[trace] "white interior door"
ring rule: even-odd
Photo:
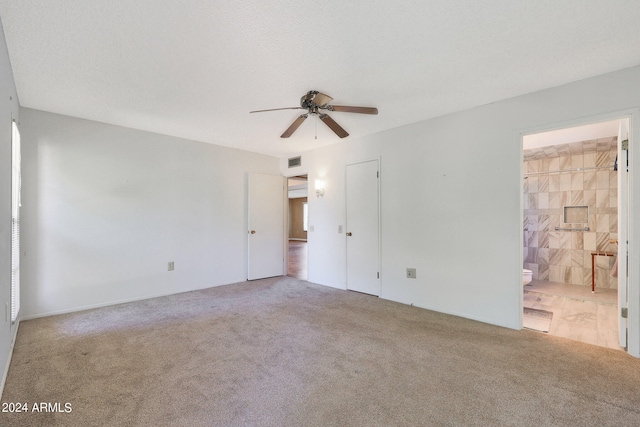
[[[618,253],[617,257],[618,269],[618,289],[619,343],[621,347],[627,347],[627,316],[623,317],[622,312],[627,310],[628,304],[628,269],[627,267],[628,257],[628,167],[627,169],[628,150],[625,150],[622,141],[629,139],[629,119],[621,119],[620,123],[618,137],[618,172],[617,176],[618,180]]]
[[[347,231],[346,235],[347,243],[347,289],[379,296],[380,292],[379,265],[379,183],[378,160],[348,165],[346,169],[346,193]]]
[[[260,174],[250,174],[249,179],[248,204],[248,280],[252,280],[283,275],[284,267],[284,178],[279,176]]]

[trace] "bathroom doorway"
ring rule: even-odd
[[[307,175],[300,175],[287,178],[288,196],[288,249],[287,276],[294,277],[303,280],[307,280],[308,251],[307,248],[308,202],[308,179]]]
[[[627,208],[626,199],[627,151],[622,149],[627,134],[620,136],[629,120],[625,118],[523,136],[523,279],[529,271],[531,282],[523,286],[524,327],[575,340],[624,351],[626,343],[626,327],[623,332],[625,340],[621,339],[619,293],[626,295],[626,245],[620,250],[618,242],[625,242],[620,233],[626,234]],[[618,253],[623,254],[623,259],[618,258]],[[616,273],[624,270],[624,275]]]

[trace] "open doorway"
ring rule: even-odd
[[[289,207],[288,242],[288,267],[287,276],[294,277],[303,280],[307,280],[308,250],[307,251],[308,199],[308,179],[307,175],[301,175],[288,178],[288,203]]]
[[[626,274],[618,276],[618,240],[626,242],[619,233],[627,231],[621,222],[626,221],[626,196],[621,197],[620,191],[626,191],[626,180],[621,186],[620,178],[626,179],[626,158],[619,159],[622,141],[619,135],[623,119],[523,136],[523,208],[523,287],[524,327],[579,341],[615,349],[622,349],[619,337],[619,290],[626,291]],[[624,263],[626,267],[626,248],[623,248]]]

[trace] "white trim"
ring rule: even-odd
[[[519,177],[518,181],[519,185],[519,220],[517,234],[519,237],[519,256],[520,264],[517,268],[517,274],[518,280],[516,281],[519,291],[518,293],[519,297],[518,303],[515,305],[518,311],[515,314],[515,318],[518,319],[518,325],[520,330],[523,330],[524,316],[524,289],[522,285],[522,280],[524,264],[524,233],[523,229],[524,219],[524,187],[523,183],[524,171],[524,136],[528,133],[518,132],[517,139],[519,143],[519,169]]]
[[[20,318],[18,318],[14,324],[15,325],[10,347],[9,350],[7,359],[2,378],[0,382],[0,401],[2,398],[3,392],[11,362],[13,354],[15,344],[18,330],[20,322]]]
[[[134,302],[149,300],[151,299],[183,294],[191,292],[195,292],[208,289],[240,283],[244,283],[247,279],[243,278],[239,278],[238,280],[233,282],[214,285],[207,285],[187,290],[183,290],[179,292],[172,291],[150,295],[129,298],[107,302],[86,305],[67,309],[57,310],[25,316],[21,314],[20,321],[29,320],[64,314],[79,312],[89,310]]]
[[[628,327],[627,350],[630,355],[640,358],[640,240],[640,185],[635,185],[640,178],[635,168],[640,167],[640,150],[638,146],[640,142],[640,109],[628,110],[630,143],[629,148],[629,159],[630,167],[629,172],[628,203],[629,207],[628,230],[629,239],[628,252],[628,272],[629,276],[628,293]]]
[[[20,308],[20,225],[21,187],[21,137],[17,122],[13,118],[11,121],[11,287],[10,320],[13,325],[18,319]]]

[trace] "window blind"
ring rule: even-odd
[[[12,202],[11,257],[11,321],[16,322],[20,307],[20,215],[21,197],[21,147],[20,134],[16,122],[12,121]]]

